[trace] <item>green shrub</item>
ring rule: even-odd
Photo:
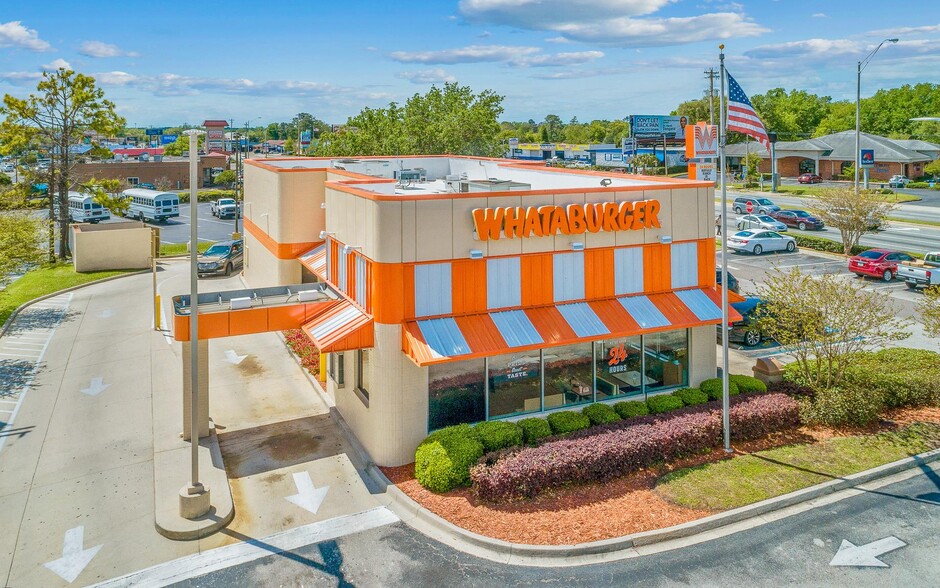
[[[912,189],[926,189],[930,187],[927,182],[909,182],[906,187]]]
[[[623,402],[618,402],[613,405],[614,410],[624,419],[627,419],[632,417],[641,416],[649,414],[649,408],[645,401],[621,401]]]
[[[648,398],[647,403],[651,414],[658,414],[684,407],[683,401],[676,397],[671,395],[658,395]]]
[[[710,400],[718,400],[722,399],[723,391],[722,378],[712,378],[701,382],[699,389],[707,395]],[[731,380],[729,375],[729,395],[732,396],[739,394],[740,390],[735,382]]]
[[[812,400],[806,399],[800,401],[800,419],[807,424],[819,424],[832,426],[849,425],[865,425],[877,419],[884,406],[879,395],[854,387],[819,389]]]
[[[469,470],[482,457],[484,450],[478,431],[466,424],[462,424],[438,430],[429,435],[416,450],[415,459],[415,477],[422,486],[434,492],[446,492],[458,486],[470,484]]]
[[[729,374],[729,381],[734,383],[737,387],[740,393],[752,393],[754,392],[763,393],[767,392],[767,387],[765,383],[754,377],[742,375]]]
[[[548,415],[547,419],[553,433],[556,434],[565,434],[584,429],[591,425],[590,419],[585,415],[578,412],[568,411],[562,411],[560,412],[552,413]]]
[[[621,420],[620,416],[611,406],[604,404],[593,404],[586,407],[582,410],[583,414],[588,417],[592,425],[599,425],[614,422]]]
[[[491,421],[478,424],[474,428],[478,433],[485,451],[489,452],[516,446],[522,445],[523,441],[523,431],[519,425],[513,422],[501,421]]]
[[[550,436],[553,433],[547,419],[535,417],[529,417],[521,420],[517,423],[523,432],[524,442],[528,445],[533,445],[543,438]]]
[[[847,367],[841,387],[853,386],[880,395],[885,405],[889,407],[935,405],[940,404],[940,354],[933,351],[903,348],[891,348],[872,353],[860,353],[855,355]]]
[[[686,388],[675,391],[672,395],[681,400],[684,406],[691,406],[705,403],[709,401],[707,394],[696,388]]]

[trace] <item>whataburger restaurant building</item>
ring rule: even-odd
[[[303,329],[326,357],[327,394],[378,465],[399,465],[412,461],[416,445],[432,430],[457,423],[516,418],[606,401],[639,398],[696,384],[716,374],[715,325],[721,322],[720,291],[715,289],[714,190],[712,183],[559,169],[505,160],[444,156],[375,158],[248,160],[245,175],[245,279],[253,287],[323,282],[333,301],[304,317]]]

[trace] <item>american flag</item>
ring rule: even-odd
[[[761,143],[770,151],[770,142],[765,127],[751,104],[747,96],[732,76],[728,73],[729,92],[727,122],[727,130],[739,132],[748,135]]]

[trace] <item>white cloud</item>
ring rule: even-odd
[[[470,22],[484,22],[534,30],[558,32],[567,40],[627,47],[638,47],[679,45],[707,40],[759,36],[769,30],[754,22],[743,13],[743,4],[728,2],[710,7],[721,11],[682,17],[656,17],[652,15],[674,0],[460,0],[460,11]]]
[[[0,80],[4,81],[13,85],[28,85],[41,79],[43,75],[39,72],[5,72],[0,74]]]
[[[488,31],[484,31],[477,35],[478,38],[488,38],[492,36],[492,33]]]
[[[895,36],[924,34],[925,33],[940,33],[940,24],[935,25],[931,25],[915,27],[900,27],[896,28],[871,31],[872,34],[890,37]]]
[[[811,15],[814,18],[829,18],[827,14],[823,13],[815,13]]]
[[[138,53],[126,51],[115,45],[106,43],[99,41],[85,41],[80,46],[78,52],[83,55],[90,57],[97,58],[120,57],[124,56],[131,57],[139,57]]]
[[[393,60],[402,63],[446,64],[491,62],[503,62],[527,55],[539,52],[539,48],[535,47],[488,45],[472,45],[467,47],[435,51],[415,52],[396,51],[388,54]]]
[[[60,69],[60,68],[68,70],[72,69],[71,64],[67,61],[61,58],[57,58],[48,64],[41,65],[43,70],[54,71]]]
[[[584,51],[580,52],[573,52],[527,56],[511,60],[511,64],[527,67],[538,67],[578,65],[590,62],[603,57],[604,53],[600,51]]]
[[[38,32],[34,29],[28,29],[22,25],[21,21],[11,21],[4,23],[0,23],[0,47],[14,47],[27,49],[36,52],[43,52],[52,50],[51,45],[46,41],[39,38]]]
[[[440,68],[433,69],[407,72],[401,72],[395,75],[400,78],[408,80],[416,84],[427,84],[451,82],[455,82],[458,80],[453,75],[449,74],[444,70]]]
[[[825,57],[830,58],[834,56],[856,54],[861,50],[861,46],[858,42],[846,39],[822,39],[816,38],[777,44],[760,46],[744,52],[745,56],[757,59],[783,59]]]
[[[551,43],[562,43],[560,44],[569,43],[572,41],[562,36],[555,36],[557,37],[546,38],[544,42]]]

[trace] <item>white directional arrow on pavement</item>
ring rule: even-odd
[[[248,355],[238,355],[235,351],[230,349],[225,352],[226,358],[227,361],[234,365],[240,364]]]
[[[888,537],[864,545],[858,546],[846,540],[843,540],[837,553],[830,562],[830,566],[851,566],[890,567],[876,557],[908,545],[894,536]]]
[[[307,510],[312,513],[316,514],[330,487],[326,486],[316,489],[307,471],[299,472],[293,474],[294,482],[299,493],[285,498],[298,506]]]
[[[79,390],[84,394],[91,396],[96,396],[108,388],[110,384],[103,384],[103,378],[99,377],[91,378],[89,387]]]
[[[67,582],[72,583],[81,573],[100,550],[102,545],[95,546],[87,549],[83,549],[83,525],[68,530],[65,534],[62,557],[58,559],[44,564],[45,567],[55,573]]]
[[[108,318],[113,317],[114,313],[113,311],[109,309],[105,309],[98,314],[99,318]]]

